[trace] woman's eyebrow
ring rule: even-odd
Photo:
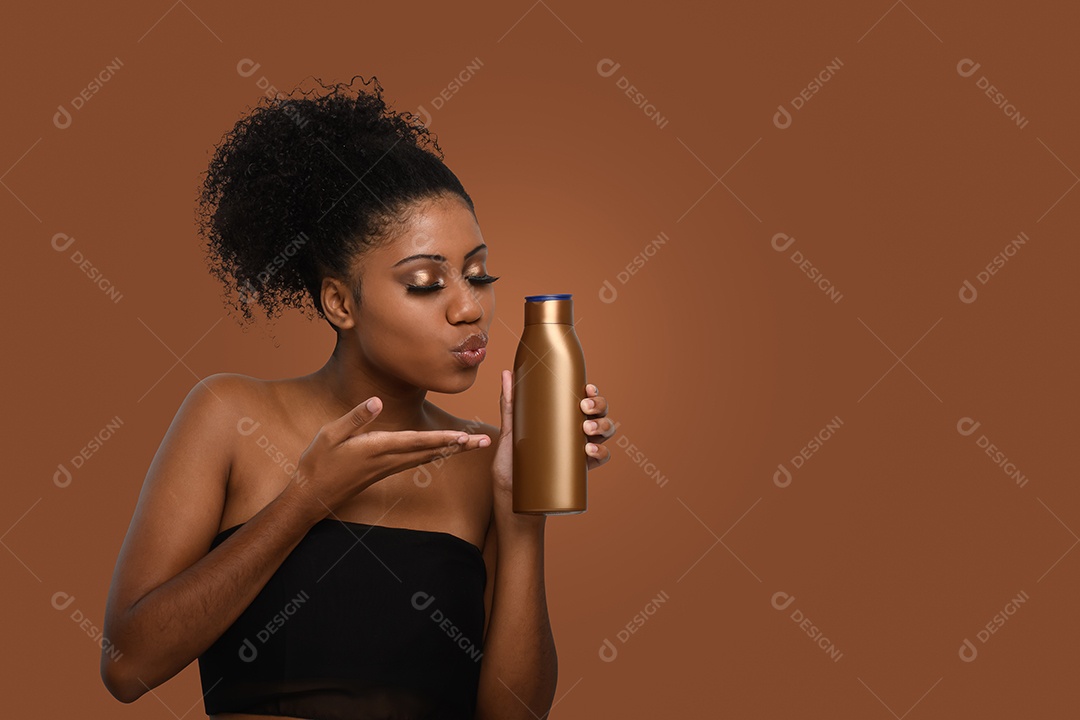
[[[417,259],[426,258],[433,259],[440,262],[444,262],[447,260],[444,256],[437,254],[416,254],[402,259],[395,263],[392,267],[396,267],[409,261]],[[463,258],[467,260],[471,256],[483,249],[487,248],[486,244],[482,243],[467,253]]]

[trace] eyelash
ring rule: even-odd
[[[428,286],[406,285],[407,292],[416,293],[430,293],[444,288],[445,286],[437,283]],[[478,285],[489,284],[494,282],[500,278],[484,274],[486,275],[465,276],[471,283]]]

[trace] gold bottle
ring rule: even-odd
[[[587,457],[584,445],[589,441],[582,425],[587,417],[580,404],[585,397],[585,363],[583,351],[574,329],[572,294],[525,296],[524,327],[514,361],[513,416],[513,510],[517,513],[550,515],[582,513],[587,509]]]

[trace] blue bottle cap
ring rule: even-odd
[[[549,300],[563,300],[571,298],[573,294],[567,293],[565,294],[554,294],[540,295],[526,296],[525,299],[530,302],[541,302]]]

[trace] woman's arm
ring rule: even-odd
[[[130,702],[179,673],[214,643],[247,607],[312,525],[312,516],[298,504],[290,501],[286,490],[220,545],[193,565],[131,604],[116,600],[108,604],[104,633],[122,655],[116,660],[103,651],[100,673],[106,686],[119,701]]]
[[[489,572],[489,584],[485,591],[486,626],[476,714],[477,720],[516,718],[527,720],[546,718],[552,706],[557,683],[557,655],[547,611],[544,577],[544,535],[546,515],[514,514],[512,507],[513,373],[503,369],[500,402],[501,424],[492,462],[492,517],[483,553]],[[610,451],[602,444],[614,434],[616,427],[607,417],[608,403],[594,384],[588,384],[580,406],[584,416],[582,428],[590,441],[584,448],[589,470],[610,462]],[[489,571],[493,564],[495,568],[494,579]],[[493,425],[485,430],[495,433]]]
[[[546,717],[552,705],[557,682],[557,654],[548,616],[544,580],[544,533],[546,517],[517,515],[497,507],[485,546],[485,555],[490,551],[486,543],[494,544],[496,557],[490,617],[484,642],[476,716],[477,720],[521,718],[527,720]]]
[[[544,535],[546,516],[513,513],[512,473],[513,409],[512,371],[503,370],[500,400],[500,422],[491,465],[492,517],[484,552],[486,563],[494,548],[495,577],[488,576],[491,585],[490,612],[484,643],[477,702],[476,720],[500,720],[518,718],[533,720],[546,716],[551,707],[557,683],[557,655],[547,610],[544,576]]]
[[[220,522],[239,421],[251,389],[243,376],[217,374],[202,381],[189,392],[156,454],[145,481],[114,572],[107,603],[104,634],[122,655],[115,659],[103,649],[100,670],[109,693],[123,702],[131,702],[175,675],[200,655],[235,621],[317,519],[309,503],[298,500],[292,485],[213,551],[206,554]]]
[[[221,523],[233,455],[242,430],[260,417],[259,385],[237,375],[214,375],[199,383],[187,396],[153,460],[115,569],[107,605],[104,634],[121,654],[115,660],[102,649],[101,677],[112,695],[128,703],[175,675],[209,648],[245,610],[308,531],[334,507],[384,477],[446,455],[477,450],[488,437],[453,431],[364,432],[362,427],[381,411],[381,401],[372,410],[363,403],[323,426],[299,460],[299,483],[281,470],[285,490],[212,551],[208,551]]]

